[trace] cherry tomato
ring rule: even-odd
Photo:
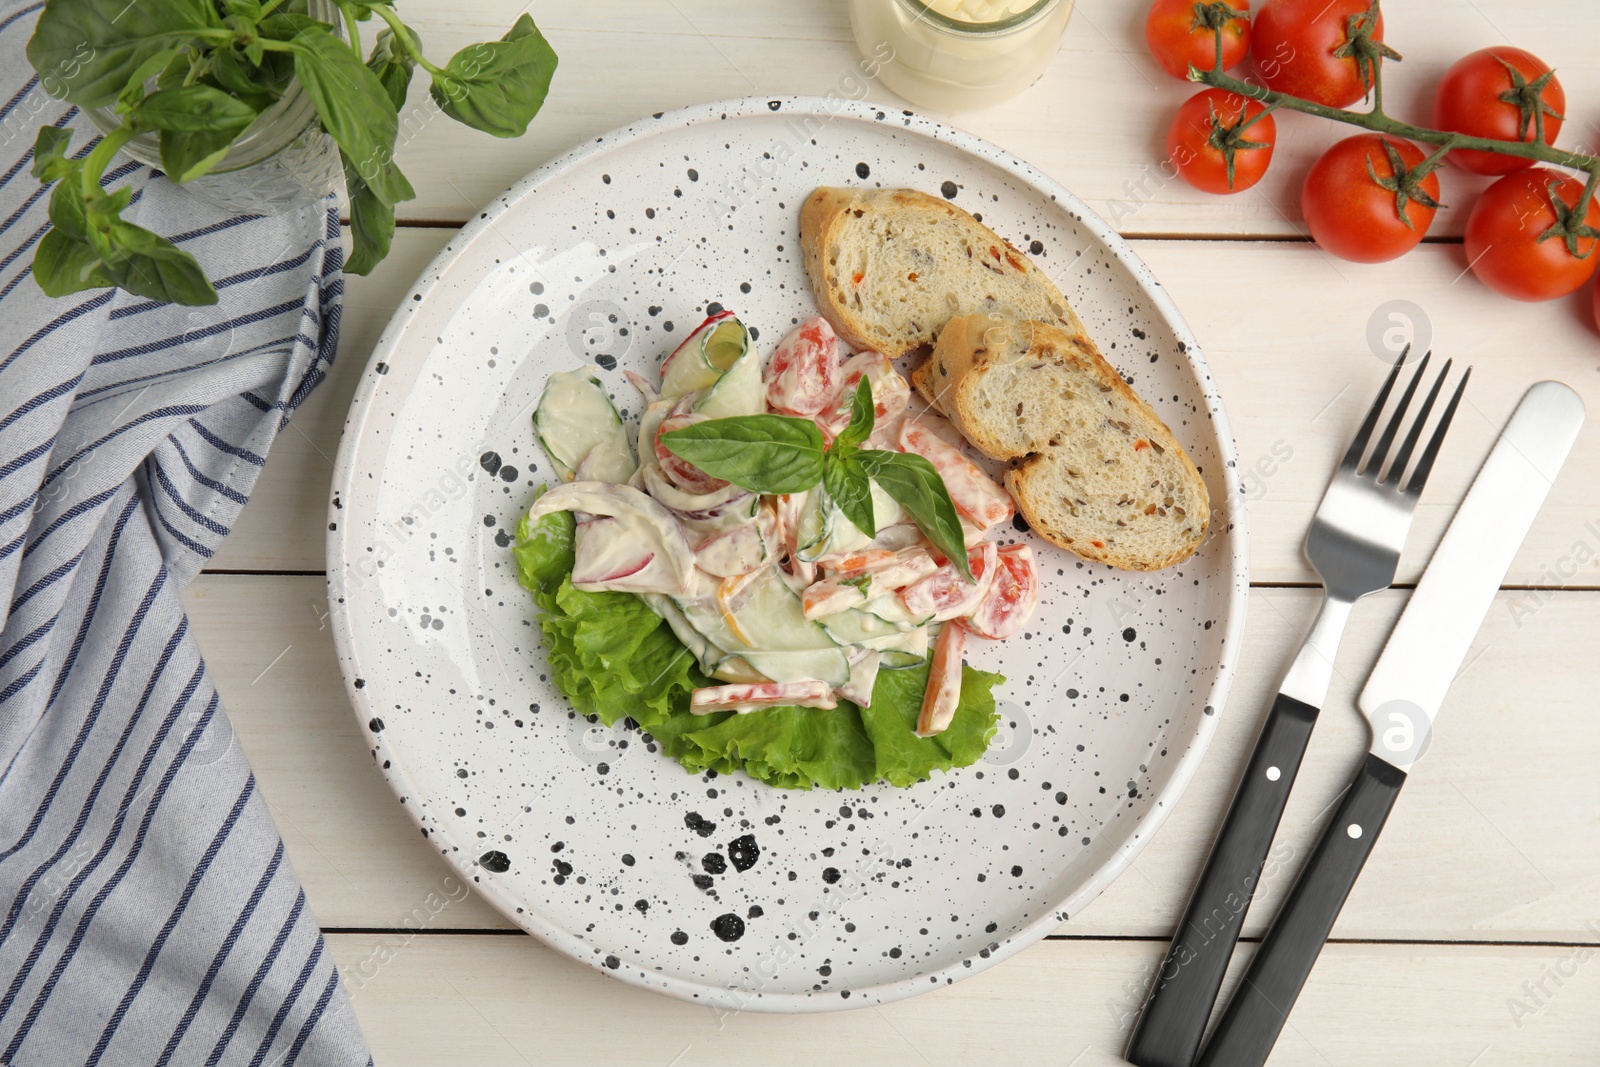
[[[675,415],[663,420],[657,431],[654,444],[660,467],[674,485],[688,493],[695,494],[705,494],[725,487],[728,483],[712,476],[671,452],[661,440],[662,434],[691,425],[699,419],[689,416]]]
[[[1039,596],[1039,576],[1029,545],[1013,544],[999,549],[993,581],[983,600],[962,623],[974,633],[993,639],[1004,639],[1019,633],[1037,605]]]
[[[767,371],[767,398],[770,405],[780,413],[810,417],[818,413],[835,394],[839,368],[838,339],[827,320],[819,316],[802,323],[784,337],[771,357]]]
[[[1334,54],[1348,46],[1351,18],[1361,18],[1369,9],[1370,0],[1268,0],[1255,15],[1252,30],[1255,69],[1268,87],[1332,107],[1345,107],[1365,97],[1368,87],[1355,56]],[[1378,16],[1370,38],[1381,43],[1383,38],[1383,18]]]
[[[1385,144],[1398,153],[1405,171],[1410,171],[1426,158],[1421,149],[1407,140],[1375,134],[1362,134],[1340,141],[1330,147],[1308,172],[1302,191],[1302,211],[1314,240],[1327,251],[1341,258],[1358,262],[1383,262],[1400,256],[1420,242],[1434,218],[1435,208],[1408,198],[1403,219],[1396,208],[1396,191],[1374,182],[1368,164],[1380,180],[1395,182],[1395,171]],[[1417,183],[1418,191],[1436,203],[1440,190],[1437,172],[1432,170]]]
[[[1229,132],[1228,127],[1261,114],[1265,108],[1260,103],[1216,88],[1208,88],[1194,95],[1181,106],[1169,131],[1167,144],[1169,157],[1180,176],[1191,185],[1206,192],[1225,194],[1251,188],[1264,175],[1271,160],[1276,137],[1275,119],[1269,114],[1245,128]],[[1231,175],[1224,146],[1231,139],[1234,145]]]
[[[1198,4],[1195,0],[1154,0],[1146,17],[1145,34],[1148,47],[1159,64],[1174,77],[1187,80],[1189,66],[1204,70],[1214,69],[1216,62],[1216,32],[1210,28],[1200,8],[1210,8],[1221,23],[1223,50],[1222,69],[1227,70],[1239,65],[1249,52],[1250,28],[1247,2]],[[1246,12],[1244,17],[1226,18],[1229,9]]]
[[[1543,141],[1553,144],[1559,132],[1566,104],[1564,91],[1548,65],[1528,52],[1512,47],[1492,47],[1475,52],[1454,63],[1438,84],[1434,104],[1434,125],[1440,129],[1493,139],[1534,142],[1540,121],[1543,125]],[[1461,149],[1452,152],[1449,161],[1477,174],[1498,175],[1532,167],[1534,161],[1498,153]],[[1506,93],[1522,97],[1520,103],[1504,99]],[[1535,82],[1548,75],[1541,89],[1535,89]]]
[[[1504,176],[1485,190],[1474,206],[1467,220],[1464,248],[1473,273],[1490,288],[1515,300],[1536,301],[1552,299],[1576,291],[1596,272],[1595,238],[1582,237],[1576,242],[1581,258],[1572,254],[1562,236],[1539,239],[1558,219],[1551,198],[1551,183],[1568,208],[1576,204],[1584,185],[1576,179],[1545,168],[1532,168]],[[1583,220],[1590,226],[1600,226],[1600,206],[1591,200]]]

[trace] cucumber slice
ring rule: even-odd
[[[877,676],[881,665],[881,654],[873,650],[859,650],[852,657],[850,678],[846,685],[839,687],[839,695],[863,707],[870,706]]]
[[[923,626],[932,620],[932,616],[915,613],[908,609],[898,594],[892,593],[885,593],[868,601],[861,606],[862,610],[895,625],[897,629],[907,630]]]
[[[824,552],[829,533],[829,522],[835,511],[830,505],[824,490],[819,486],[806,492],[797,509],[796,539],[797,555],[802,562],[812,562]]]
[[[748,330],[729,312],[721,312],[710,317],[666,359],[663,365],[661,395],[665,400],[675,400],[687,393],[714,385],[749,349]]]
[[[802,562],[813,562],[828,555],[850,552],[869,546],[874,539],[850,522],[820,486],[810,491],[811,497],[802,511],[798,526],[797,555]],[[875,518],[883,527],[898,522],[901,516],[898,505],[873,483]],[[883,522],[888,517],[892,522]]]
[[[929,639],[929,628],[923,627],[878,638],[870,638],[859,643],[862,647],[879,651],[881,666],[886,669],[905,669],[922,665],[928,659]]]
[[[718,662],[727,658],[728,654],[710,642],[701,631],[691,624],[679,607],[679,602],[663,593],[637,593],[651,608],[666,621],[676,637],[695,657],[704,673],[711,674]]]
[[[878,532],[901,523],[905,518],[904,508],[884,490],[875,480],[870,485],[874,508],[874,517]]]
[[[837,648],[836,643],[817,622],[805,618],[801,599],[773,573],[756,580],[757,584],[746,601],[733,613],[735,622],[748,639],[747,648],[780,651],[797,651]]]
[[[580,464],[585,464],[585,474],[597,480],[626,483],[638,468],[622,420],[598,380],[584,368],[554,373],[548,379],[533,417],[535,433],[562,479],[570,482]]]
[[[693,404],[693,411],[716,418],[762,414],[766,409],[766,393],[762,375],[761,359],[754,349],[747,349],[735,362],[709,389],[704,397]]]
[[[804,617],[800,597],[773,573],[757,579],[746,601],[729,616],[713,594],[680,599],[676,602],[687,622],[710,643],[738,657],[774,682],[819,679],[841,686],[849,679],[849,663],[845,654],[820,625]],[[698,591],[715,588],[709,580],[703,580]]]
[[[819,679],[835,687],[848,684],[850,672],[848,659],[843,649],[835,647],[828,649],[797,651],[749,651],[739,653],[752,667],[773,681],[780,682]]]
[[[901,631],[896,625],[878,616],[856,608],[851,608],[822,618],[818,620],[832,639],[842,645],[859,644],[870,639],[898,635]]]
[[[769,680],[766,676],[755,670],[742,656],[729,654],[725,656],[705,673],[719,680],[733,683],[760,684]]]

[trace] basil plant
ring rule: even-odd
[[[545,100],[558,57],[527,14],[521,15],[501,40],[470,45],[439,67],[423,56],[418,35],[402,22],[388,0],[335,0],[345,33],[311,15],[302,0],[47,0],[26,53],[46,90],[81,108],[112,107],[122,124],[86,153],[68,154],[71,130],[47,125],[37,133],[32,173],[45,184],[56,183],[49,202],[50,229],[37,247],[33,267],[36,282],[51,297],[111,285],[151,299],[190,305],[215,303],[218,296],[194,257],[163,238],[120,217],[132,194],[103,190],[101,180],[118,149],[137,134],[156,132],[163,171],[173,182],[187,182],[216,168],[238,138],[297,81],[341,154],[349,200],[353,251],[344,269],[365,275],[389,253],[396,205],[416,195],[393,159],[401,109],[416,67],[431,79],[431,98],[444,113],[467,125],[502,138],[520,137]],[[362,26],[376,21],[378,32],[364,58]]]

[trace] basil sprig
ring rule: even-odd
[[[761,494],[787,494],[803,492],[823,479],[825,460],[824,442],[819,429],[810,419],[770,415],[754,415],[708,420],[662,434],[660,440],[674,454],[712,476]]]
[[[346,40],[330,24],[309,16],[304,0],[48,0],[26,52],[46,91],[80,107],[114,107],[122,125],[90,150],[68,153],[71,130],[45,127],[36,142],[33,174],[46,184],[57,182],[50,204],[51,228],[34,253],[33,275],[51,297],[112,284],[155,300],[191,305],[216,303],[216,293],[191,253],[120,217],[130,199],[101,185],[116,151],[139,133],[157,132],[163,169],[171,181],[186,182],[214,170],[232,146],[298,80],[340,152],[349,195],[353,251],[344,269],[364,275],[387,255],[392,241],[395,205],[416,195],[394,160],[409,83],[416,66],[427,72],[438,109],[466,125],[500,137],[520,136],[543,105],[557,62],[556,53],[525,13],[501,40],[468,45],[441,67],[424,58],[417,35],[398,18],[390,0],[336,0]],[[376,16],[386,24],[364,61],[359,25]],[[406,126],[418,128],[427,117],[414,114]]]
[[[810,419],[772,415],[742,416],[699,422],[661,435],[660,440],[672,453],[712,476],[760,494],[789,494],[807,491],[819,483],[850,522],[868,535],[877,532],[871,487],[874,481],[908,513],[927,539],[972,581],[963,531],[953,503],[937,469],[923,456],[861,447],[874,430],[875,406],[869,382],[863,377],[852,397],[852,419],[828,448],[817,426]]]

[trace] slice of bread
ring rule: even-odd
[[[1042,320],[1082,332],[1081,323],[1051,280],[1023,254],[967,212],[942,199],[909,189],[873,190],[821,187],[808,196],[801,213],[801,245],[819,306],[837,334],[856,349],[873,349],[894,359],[917,349],[929,350],[946,323],[953,317],[981,312],[998,312],[1020,320]]]
[[[918,389],[986,456],[1009,463],[1004,480],[1024,518],[1043,537],[1082,556],[1124,569],[1154,570],[1188,559],[1203,540],[1210,517],[1209,493],[1194,464],[1169,429],[1102,356],[1082,330],[1040,321],[1018,322],[987,314],[951,319],[924,367]]]

